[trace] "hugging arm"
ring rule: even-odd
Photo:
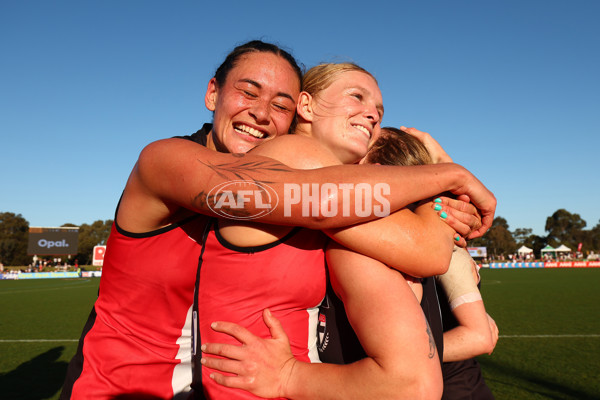
[[[482,236],[485,232],[481,227],[481,215],[472,212],[468,207],[470,200],[468,196],[458,196],[455,200],[447,197],[442,198],[442,203],[449,205],[447,209],[451,221],[456,217],[460,218],[453,226],[460,234],[469,239],[471,239]],[[415,128],[407,128],[402,125],[399,129],[415,137],[424,144],[431,157],[434,164],[443,163],[453,163],[452,159],[441,146],[429,133],[421,131]],[[460,229],[467,229],[466,233]]]
[[[415,137],[424,144],[426,148],[432,159],[433,163],[451,163],[454,161],[452,159],[437,141],[428,133],[417,129],[412,127],[409,128],[402,126],[399,129]]]
[[[391,212],[420,200],[448,190],[456,194],[468,194],[482,212],[485,230],[490,227],[495,209],[495,198],[473,175],[458,165],[450,164],[413,167],[362,166],[354,165],[342,166],[338,165],[306,171],[292,168],[275,160],[255,154],[238,155],[219,153],[192,142],[181,139],[166,139],[149,144],[142,152],[129,178],[122,200],[118,217],[123,228],[133,227],[132,231],[147,231],[174,222],[163,220],[167,210],[182,208],[203,214],[214,215],[209,205],[216,200],[211,195],[211,190],[220,184],[242,179],[247,181],[267,184],[281,200],[285,197],[285,183],[300,184],[309,182],[321,185],[327,183],[344,184],[365,183],[372,186],[384,181],[390,186],[390,195],[384,196],[389,202]],[[344,201],[348,200],[350,210],[355,210],[356,189],[352,188],[346,197],[341,189],[317,203],[318,212],[307,216],[301,202],[290,204],[287,210],[281,205],[259,219],[260,222],[294,226],[302,226],[314,229],[325,229],[345,226],[374,219],[376,215],[358,216],[352,211],[347,215],[340,213],[331,217],[324,217],[324,210],[336,206],[340,211],[344,206]],[[264,211],[249,201],[238,212],[247,215]],[[259,147],[258,149],[287,137],[281,137]],[[313,149],[294,149],[308,151]],[[378,200],[371,196],[372,201]]]
[[[441,221],[438,215],[433,209],[433,203],[427,202],[413,208],[406,207],[385,218],[375,220],[346,228],[328,230],[324,231],[336,241],[353,250],[376,259],[394,268],[414,276],[430,276],[443,273],[447,270],[455,240],[456,234],[453,228],[460,229],[459,222],[449,225]],[[260,154],[277,159],[295,168],[310,169],[320,168],[339,164],[339,160],[315,140],[300,136],[291,135],[266,144],[252,150],[252,154]],[[451,208],[468,217],[475,213],[475,209],[472,205],[443,197],[444,206],[447,210]],[[361,165],[346,167],[369,168],[374,167],[376,171],[383,166]],[[461,222],[464,235],[472,229]],[[412,167],[390,167],[394,168],[408,168],[405,172],[410,173]],[[414,248],[424,249],[415,253]]]
[[[423,277],[443,274],[448,268],[454,244],[455,231],[441,220],[433,209],[430,201],[417,206],[414,211],[409,208],[405,208],[392,214],[385,218],[344,228],[329,230],[325,231],[332,239],[357,252],[376,259],[389,266],[415,277]]]

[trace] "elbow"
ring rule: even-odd
[[[390,382],[395,382],[393,389],[383,396],[378,397],[383,399],[396,400],[406,399],[417,400],[438,400],[442,397],[443,389],[443,378],[439,362],[433,362],[411,370],[407,375],[406,369],[403,374],[397,371],[393,377],[391,376],[385,381]]]
[[[283,211],[278,214],[267,214],[263,221],[267,223],[281,223],[285,221],[284,225],[299,226],[306,228],[316,230],[322,230],[339,228],[350,224],[343,220],[336,215],[332,215],[327,212],[326,204],[316,202],[314,203],[303,203],[299,197],[295,198],[291,200],[286,198],[287,203],[282,207]]]
[[[306,228],[316,230],[323,230],[340,228],[350,224],[346,223],[336,218],[325,216],[319,211],[318,215],[312,215],[303,217],[299,225]]]
[[[477,344],[472,347],[477,349],[476,355],[491,354],[495,348],[496,342],[492,337],[491,333],[485,334],[481,333],[473,343]]]
[[[406,273],[415,277],[422,278],[445,274],[448,271],[452,255],[452,251],[453,247],[449,248],[443,245],[430,245],[420,247],[416,244],[413,248],[419,248],[423,249],[419,253],[421,257],[413,259],[409,262],[405,259],[400,259],[394,258],[383,260],[379,260],[384,262],[389,266],[393,268]],[[398,244],[403,246],[405,244]]]
[[[348,208],[349,199],[345,196],[334,191],[321,193],[318,200],[314,199],[307,201],[300,201],[294,204],[293,211],[302,215],[302,221],[301,226],[311,229],[320,230],[340,228],[345,227],[361,222],[366,222],[377,218],[376,214],[367,212],[363,213],[359,213],[358,211],[352,212],[355,208],[353,205]]]
[[[431,259],[428,265],[429,270],[427,272],[423,277],[441,275],[445,274],[449,269],[452,253],[452,249],[448,250],[443,245],[435,249],[432,249],[431,253]]]
[[[426,276],[443,275],[448,271],[452,257],[452,254],[454,249],[454,245],[447,236],[435,238],[433,241],[429,242],[428,257],[428,271]]]
[[[444,256],[446,255],[441,255],[439,259],[434,263],[433,264],[435,268],[434,273],[431,275],[442,275],[446,273],[448,271],[450,263],[450,256],[446,257]]]
[[[439,256],[437,264],[440,271],[437,275],[445,274],[448,270],[452,259],[452,255],[454,250],[454,244],[451,239],[450,241],[445,238],[441,243],[439,251],[438,249]]]
[[[490,354],[494,351],[496,344],[496,342],[490,334],[487,339],[484,343],[484,353],[481,354]]]
[[[390,267],[397,270],[417,278],[425,278],[443,274],[446,273],[449,267],[449,262],[447,263],[442,260],[432,258],[428,263],[420,262],[414,265],[404,262],[395,262],[395,260],[390,260],[393,262],[384,261],[380,260]]]
[[[440,374],[425,374],[416,379],[411,386],[411,392],[409,396],[401,398],[409,398],[415,400],[438,400],[442,397],[443,389],[443,381]]]

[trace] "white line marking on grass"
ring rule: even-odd
[[[78,340],[76,339],[13,339],[0,339],[0,343],[19,343],[30,342],[34,343],[39,342],[78,342]]]
[[[86,281],[82,282],[78,282],[74,286],[73,284],[69,285],[62,286],[42,287],[35,287],[17,290],[5,290],[0,293],[0,295],[3,295],[19,293],[36,292],[49,291],[53,291],[67,289],[75,289],[88,288],[93,286],[93,284],[85,284],[90,281]]]
[[[600,334],[563,334],[561,335],[499,335],[499,338],[570,338],[568,337],[577,338],[587,338],[600,337]]]

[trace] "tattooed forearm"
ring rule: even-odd
[[[272,199],[277,199],[277,195],[268,185],[285,181],[280,173],[293,172],[291,168],[274,160],[266,159],[259,161],[248,161],[242,156],[237,161],[222,163],[214,163],[197,160],[204,166],[208,168],[223,181],[212,188],[204,188],[193,198],[193,203],[198,209],[205,210],[209,209],[220,216],[227,218],[240,219],[256,218],[270,213],[277,204],[277,200],[273,201]]]
[[[208,194],[202,190],[194,199],[193,202],[195,206],[201,209],[206,209],[208,208],[214,210],[215,206],[223,194],[219,192],[212,194]],[[244,208],[236,207],[220,202],[219,209],[221,212],[218,214],[224,217],[234,218],[237,217],[247,217],[252,214]],[[238,204],[235,201],[234,204]]]
[[[269,172],[291,172],[292,169],[276,161],[243,161],[243,157],[240,157],[240,161],[219,164],[207,163],[201,160],[198,161],[212,170],[223,179],[228,179],[249,180],[264,183],[273,183],[271,182],[262,180],[258,180],[258,175],[262,175]]]
[[[211,196],[211,199],[208,198],[208,196],[205,191],[201,191],[198,195],[196,195],[193,201],[193,205],[194,203],[198,208],[205,209],[210,204],[214,204],[214,195]]]

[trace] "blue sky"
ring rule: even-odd
[[[579,214],[590,228],[599,223],[600,180],[598,176],[600,152],[600,2],[590,1],[329,1],[305,2],[243,1],[209,2],[195,1],[109,0],[101,1],[5,1],[0,3],[0,121],[1,177],[0,211],[21,214],[33,226],[59,226],[65,223],[79,224],[113,218],[116,203],[141,149],[153,140],[194,132],[211,119],[203,101],[206,84],[226,54],[237,44],[256,38],[279,43],[307,67],[326,61],[354,61],[372,72],[380,82],[386,111],[382,124],[413,126],[432,133],[459,165],[467,167],[494,192],[498,200],[497,215],[506,218],[512,230],[526,227],[543,236],[546,218],[560,208]]]

